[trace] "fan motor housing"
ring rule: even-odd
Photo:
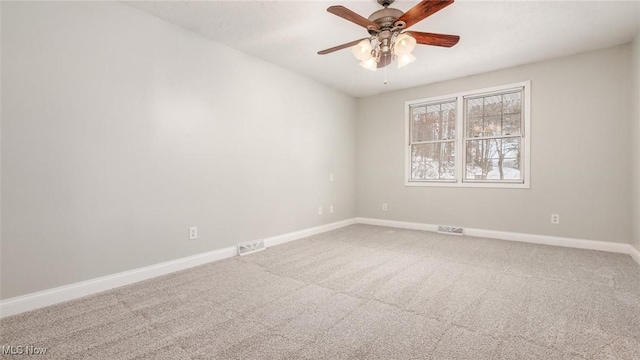
[[[386,7],[371,14],[368,19],[374,22],[379,25],[381,29],[389,28],[389,29],[393,27],[396,20],[397,19],[404,14],[401,10]]]

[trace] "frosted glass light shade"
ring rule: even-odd
[[[372,71],[376,71],[377,69],[377,64],[374,58],[370,57],[369,59],[361,61],[359,64],[362,67],[368,70]]]
[[[412,62],[416,60],[416,57],[410,53],[409,54],[399,55],[397,59],[397,67],[399,68],[403,67]]]
[[[352,47],[352,52],[355,57],[359,60],[363,61],[367,60],[372,57],[371,56],[371,52],[372,48],[370,41],[366,39],[365,39],[361,41],[356,45]]]
[[[409,35],[405,33],[398,35],[394,47],[394,53],[400,56],[401,55],[410,54],[414,49],[416,45],[416,39]]]

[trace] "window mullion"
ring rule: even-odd
[[[456,150],[455,159],[455,178],[457,183],[461,183],[464,178],[464,169],[466,161],[464,142],[466,130],[464,124],[464,100],[462,96],[458,96],[456,100],[456,135],[455,152]]]

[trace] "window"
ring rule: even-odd
[[[454,179],[455,171],[455,154],[456,104],[455,100],[449,100],[444,102],[423,104],[411,107],[411,179],[416,180],[425,180]]]
[[[406,102],[406,130],[408,147],[406,153],[405,185],[416,186],[516,187],[529,188],[529,114],[530,82],[526,82],[439,97]]]

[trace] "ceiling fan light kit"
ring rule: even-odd
[[[400,10],[387,7],[395,0],[377,0],[384,8],[373,13],[369,18],[365,18],[342,6],[330,6],[327,11],[363,27],[367,29],[369,37],[340,45],[318,52],[319,55],[323,55],[346,48],[352,47],[352,53],[360,62],[359,66],[375,72],[377,68],[384,67],[396,60],[398,69],[416,60],[412,52],[417,44],[450,47],[455,45],[459,40],[459,36],[442,34],[407,31],[405,30],[409,27],[451,4],[455,0],[424,0],[405,13]]]
[[[367,60],[372,57],[371,54],[372,50],[372,46],[370,41],[367,39],[365,39],[361,41],[356,45],[352,47],[352,52],[355,57],[359,60],[363,61]]]
[[[411,36],[406,33],[401,33],[403,34],[398,35],[396,39],[394,47],[395,49],[395,54],[399,55],[403,55],[410,54],[414,49],[417,43],[415,39]]]
[[[398,69],[417,59],[411,54],[416,44],[416,39],[406,33],[390,32],[381,36],[375,36],[371,38],[362,40],[356,45],[352,47],[352,52],[357,59],[361,61],[359,66],[375,72],[378,67],[382,67],[397,59]],[[388,58],[391,61],[383,61]]]
[[[369,59],[361,61],[359,64],[362,67],[368,70],[376,72],[378,65],[374,58],[372,57],[369,58]]]
[[[400,68],[401,68],[416,60],[417,59],[413,54],[409,53],[407,54],[406,54],[398,56],[398,61],[397,59],[398,64],[397,67]]]

